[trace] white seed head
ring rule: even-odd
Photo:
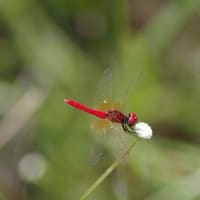
[[[139,123],[136,123],[134,127],[135,131],[139,137],[146,139],[150,139],[152,136],[152,130],[150,126],[146,123],[142,122],[137,122]]]

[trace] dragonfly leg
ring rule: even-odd
[[[123,129],[126,133],[129,132],[127,127],[126,123],[122,123],[122,127]]]
[[[131,127],[126,123],[122,123],[122,127],[124,131],[128,134],[131,134],[132,135],[135,131],[136,130],[132,127]]]

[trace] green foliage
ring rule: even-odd
[[[89,127],[93,120],[91,116],[66,106],[63,102],[63,98],[73,98],[92,107],[99,83],[105,68],[112,67],[114,72],[112,88],[116,98],[124,88],[129,91],[122,111],[127,112],[133,111],[137,113],[140,120],[151,124],[154,134],[152,140],[139,142],[134,148],[125,164],[108,178],[92,195],[90,199],[188,199],[198,199],[200,194],[197,186],[200,181],[199,168],[200,164],[199,159],[199,132],[200,95],[199,88],[200,82],[199,51],[200,47],[199,38],[199,14],[200,0],[170,1],[159,6],[155,2],[137,1],[133,5],[127,1],[58,1],[8,0],[0,2],[0,148],[0,199],[50,199],[55,200],[78,199],[115,159],[111,149],[104,147],[104,154],[95,165],[91,164],[93,146],[98,146]],[[30,152],[37,152],[44,158],[46,165],[45,172],[39,180],[30,181],[20,176],[18,169],[20,159]],[[139,72],[143,73],[134,84],[135,76]],[[139,29],[134,22],[130,20],[139,22]],[[151,8],[145,7],[147,3]]]

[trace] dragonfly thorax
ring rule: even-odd
[[[121,112],[117,110],[109,110],[107,114],[107,119],[108,119],[113,122],[118,123],[124,123],[126,121],[127,117],[128,116],[126,116]]]

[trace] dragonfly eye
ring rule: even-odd
[[[134,112],[130,112],[129,115],[128,120],[128,124],[129,126],[133,126],[137,121],[137,117],[135,113]]]

